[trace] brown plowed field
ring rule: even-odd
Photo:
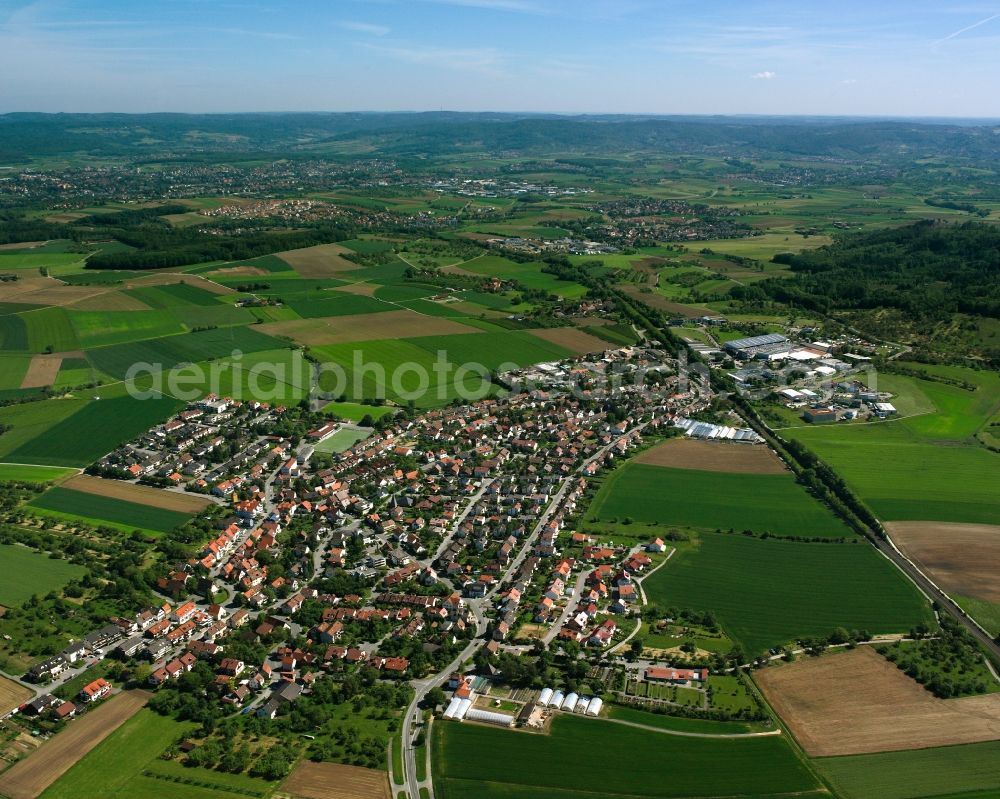
[[[567,349],[578,355],[596,352],[602,352],[613,347],[611,344],[576,328],[548,328],[529,331],[532,335]]]
[[[68,721],[64,729],[29,756],[20,761],[0,776],[0,795],[13,799],[34,799],[146,704],[152,695],[145,691],[128,691],[115,696],[80,718]]]
[[[18,707],[25,702],[32,698],[33,694],[29,689],[14,681],[0,676],[0,716],[6,715],[11,710]]]
[[[157,272],[132,279],[124,283],[124,288],[133,288],[147,286],[170,285],[180,283],[185,283],[215,294],[231,294],[234,290],[197,275],[165,271]]]
[[[635,458],[636,462],[652,465],[668,467],[720,472],[764,474],[780,474],[786,471],[784,464],[767,446],[760,444],[755,445],[718,441],[708,441],[685,438],[670,439],[643,452]]]
[[[301,799],[390,799],[387,775],[384,771],[337,764],[301,761],[282,785],[280,792]]]
[[[116,290],[110,290],[73,302],[71,308],[75,310],[100,311],[137,311],[150,310],[150,306],[135,297]]]
[[[97,478],[85,475],[78,475],[62,483],[62,487],[86,493],[90,493],[120,500],[183,513],[196,513],[210,504],[210,500],[203,496],[164,490],[117,480]]]
[[[337,287],[338,292],[364,296],[373,296],[375,291],[380,287],[374,284],[363,282],[356,282]]]
[[[30,388],[51,386],[55,381],[61,366],[63,359],[62,355],[51,354],[49,355],[35,355],[32,359],[21,383],[21,388]]]
[[[269,274],[267,270],[258,267],[243,265],[242,266],[226,267],[204,273],[210,277],[227,277],[250,276],[256,276]]]
[[[303,277],[308,278],[318,278],[329,277],[341,272],[364,269],[361,265],[343,257],[344,254],[353,253],[350,249],[337,244],[325,244],[306,248],[278,253],[277,257],[284,261]]]
[[[270,335],[287,336],[304,345],[318,346],[349,342],[392,338],[477,333],[481,331],[449,319],[422,315],[408,310],[266,323],[254,328]]]
[[[1000,740],[1000,693],[947,700],[938,699],[867,645],[856,649],[771,667],[755,672],[754,678],[773,707],[810,756],[835,756],[936,747],[985,741]]]
[[[884,524],[893,540],[906,556],[918,564],[946,592],[994,603],[1000,603],[1000,575],[997,567],[1000,562],[1000,525],[953,523],[929,521],[910,521],[906,522],[891,522]]]

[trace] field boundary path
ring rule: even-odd
[[[707,733],[673,730],[621,719],[597,717],[583,715],[582,718],[607,722],[631,727],[651,732],[682,737],[713,739],[739,739],[781,736],[783,731],[779,728],[771,730],[741,733]]]

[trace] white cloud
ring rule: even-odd
[[[380,25],[362,22],[350,21],[344,21],[339,23],[339,27],[348,30],[378,36],[384,36],[390,33],[390,28]]]
[[[759,80],[769,80],[773,79],[777,76],[776,72],[767,70],[755,73],[751,76],[752,79]]]
[[[857,83],[857,80],[852,78],[847,78],[840,81],[844,85],[853,85]]]

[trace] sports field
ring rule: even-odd
[[[68,722],[65,730],[46,742],[28,757],[16,764],[0,776],[0,794],[11,799],[35,799],[116,730],[144,707],[151,694],[144,691],[129,691],[117,695],[82,717]],[[45,793],[45,796],[71,796],[75,799],[86,796],[96,797],[110,795],[90,783],[74,786],[70,793]],[[100,778],[106,781],[124,768],[127,761],[119,761],[117,766],[101,771]]]
[[[662,608],[677,607],[713,612],[730,638],[742,644],[751,655],[805,636],[827,636],[837,627],[867,631],[873,634],[905,632],[918,623],[932,621],[930,609],[915,588],[867,543],[829,544],[789,542],[774,538],[765,540],[734,534],[701,533],[696,544],[679,549],[667,564],[644,580],[643,587],[649,601]]]
[[[478,725],[442,722],[433,725],[432,753],[435,794],[443,799],[478,799],[482,797],[507,797],[511,799],[541,799],[545,797],[756,797],[762,799],[791,794],[807,797],[822,795],[821,786],[781,737],[734,739],[691,738],[660,734],[594,719],[556,715],[549,735],[505,730]]]
[[[2,544],[0,548],[0,562],[3,566],[4,577],[0,582],[0,604],[10,607],[17,607],[34,595],[43,596],[51,591],[57,591],[69,582],[84,575],[87,571],[84,567],[72,564],[65,560],[50,558],[25,546]]]
[[[27,507],[45,514],[68,520],[78,519],[96,525],[104,524],[126,530],[141,529],[157,533],[167,532],[186,522],[192,514],[122,500],[117,498],[56,486],[31,501]]]
[[[602,521],[622,520],[628,517],[640,522],[651,522],[705,529],[742,530],[747,529],[782,536],[837,538],[854,537],[854,533],[795,481],[791,474],[736,474],[664,467],[630,461],[612,472],[605,480],[591,507],[590,514]]]
[[[769,667],[754,673],[754,678],[775,710],[810,755],[817,756],[865,754],[1000,740],[1000,693],[945,700],[937,698],[870,647],[863,646],[856,649]]]

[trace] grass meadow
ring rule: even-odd
[[[822,795],[819,783],[782,738],[718,739],[691,738],[659,734],[602,721],[562,715],[555,718],[549,735],[511,731],[476,725],[445,722],[434,725],[432,750],[435,793],[443,799],[478,799],[482,797],[506,797],[510,799],[534,799],[570,797],[775,797],[792,794],[805,797]]]
[[[4,579],[0,581],[0,605],[11,607],[19,606],[33,595],[43,596],[51,591],[58,591],[69,582],[85,574],[86,569],[63,560],[50,558],[27,547],[16,545],[0,545],[0,560],[3,564]]]
[[[44,799],[78,799],[82,797],[109,797],[113,799],[232,799],[249,796],[267,797],[273,790],[273,784],[241,775],[235,775],[198,768],[192,769],[158,759],[161,753],[191,731],[195,725],[160,716],[148,709],[142,709],[77,763],[41,795]],[[183,785],[182,780],[196,783]]]
[[[695,543],[680,548],[670,561],[644,581],[643,586],[649,601],[663,608],[674,607],[713,612],[728,636],[752,654],[805,637],[829,635],[835,628],[866,630],[872,634],[905,632],[918,623],[932,621],[931,609],[912,585],[866,542],[831,544],[790,542],[772,538],[765,540],[734,534],[702,533]]]

